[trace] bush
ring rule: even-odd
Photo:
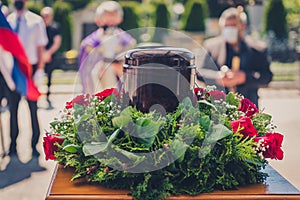
[[[208,4],[209,13],[209,17],[214,18],[219,18],[221,14],[225,9],[229,7],[228,5],[219,3],[219,0],[206,0],[207,6]]]
[[[170,13],[167,7],[167,4],[163,2],[158,2],[160,3],[155,3],[154,5],[156,9],[155,10],[155,19],[154,23],[155,27],[160,28],[165,28],[163,29],[156,29],[151,42],[160,43],[162,42],[164,37],[167,33],[167,29],[166,31],[165,29],[169,28],[170,24]]]
[[[139,28],[139,17],[136,10],[138,9],[138,7],[140,4],[136,2],[131,2],[125,1],[127,2],[119,2],[123,9],[124,15],[124,19],[120,26],[123,30],[128,30],[132,29]]]
[[[62,42],[59,52],[64,52],[70,50],[72,47],[72,23],[71,16],[72,8],[70,4],[66,2],[61,1],[57,1],[53,4],[54,14],[55,12],[54,21],[59,22],[59,24],[61,28]]]
[[[269,0],[265,10],[265,25],[264,29],[267,34],[269,50],[269,53],[273,61],[285,62],[289,62],[294,59],[293,56],[292,50],[288,47],[288,33],[286,15],[287,15],[286,10],[283,4],[282,0]]]
[[[158,3],[156,6],[156,10],[155,14],[156,18],[155,23],[155,27],[165,28],[169,28],[170,24],[170,13],[167,7],[167,4],[165,3]]]
[[[40,11],[42,10],[43,6],[44,5],[40,2],[34,2],[30,1],[29,3],[28,1],[27,8],[27,9],[31,11],[36,14],[40,15]]]
[[[87,4],[88,4],[92,1],[90,0],[64,0],[64,2],[69,3],[69,6],[70,4],[73,10],[77,10],[85,8]]]
[[[195,32],[205,31],[205,19],[207,15],[206,10],[207,12],[207,8],[206,1],[200,0],[190,0],[192,1],[188,1],[185,6],[185,11],[182,16],[181,21],[182,25],[182,29],[186,31]]]
[[[288,37],[287,24],[286,16],[287,14],[284,6],[282,0],[269,0],[265,11],[265,30],[267,33],[271,31],[272,32],[274,33],[276,38],[280,40],[283,40],[287,38]]]
[[[2,4],[8,6],[8,0],[1,0]],[[1,6],[1,2],[0,4]]]

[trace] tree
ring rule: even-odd
[[[196,0],[190,0],[192,1],[188,1],[185,6],[185,11],[182,16],[182,29],[186,31],[194,32],[205,31],[205,19],[207,15],[206,12],[207,8],[206,3],[206,1]]]
[[[64,2],[66,2],[70,4],[72,6],[73,10],[77,10],[82,9],[88,4],[92,1],[90,0],[64,0]]]
[[[167,7],[166,3],[158,3],[156,7],[156,14],[155,27],[165,28],[169,28],[170,24],[170,13]]]
[[[280,40],[282,40],[287,39],[288,35],[287,24],[286,16],[287,14],[284,6],[282,0],[269,0],[267,6],[266,5],[265,18],[265,31],[268,32],[273,32],[276,38]]]
[[[140,4],[137,2],[131,2],[125,1],[127,2],[119,2],[123,9],[124,15],[123,19],[124,19],[120,26],[123,30],[128,30],[132,29],[139,28],[139,17],[136,10]]]
[[[55,12],[54,21],[59,22],[60,28],[61,26],[62,43],[61,48],[60,46],[59,52],[64,52],[70,50],[72,47],[72,23],[71,16],[72,8],[70,4],[66,2],[62,1],[57,1],[53,4],[54,14]]]

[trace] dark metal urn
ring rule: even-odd
[[[130,103],[129,104],[136,107],[139,110],[143,112],[148,112],[154,110],[162,112],[172,112],[176,109],[178,105],[185,97],[189,97],[193,98],[193,93],[192,88],[194,87],[195,77],[195,64],[194,66],[195,59],[193,53],[187,49],[161,46],[156,47],[143,47],[130,50],[125,54],[125,62],[123,66],[123,87],[125,94],[128,94]]]

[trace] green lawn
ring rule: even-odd
[[[286,63],[272,62],[271,65],[271,70],[273,73],[274,74],[273,81],[294,81],[296,80],[298,75],[299,75],[299,66],[300,64],[296,62],[290,63]]]

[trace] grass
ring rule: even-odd
[[[272,62],[270,68],[274,75],[273,77],[273,81],[295,81],[299,75],[299,63],[295,62],[291,63],[284,63],[276,62]]]
[[[290,63],[289,63],[272,62],[270,68],[274,75],[273,77],[273,81],[295,81],[299,75],[300,71],[299,67],[300,64],[296,62]],[[56,70],[53,72],[52,83],[53,84],[70,84],[79,83],[79,80],[77,71],[69,70],[71,71]],[[47,79],[45,76],[45,80],[44,83],[46,84]]]

